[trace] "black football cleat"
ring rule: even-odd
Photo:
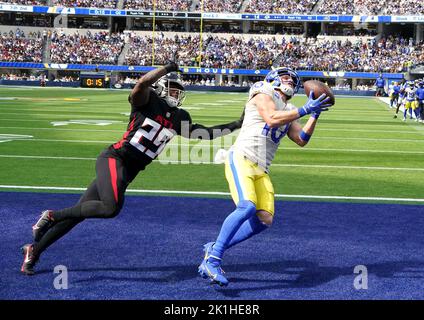
[[[40,217],[36,224],[32,227],[33,234],[34,240],[35,242],[39,242],[45,233],[54,225],[54,221],[52,217],[51,216],[52,211],[50,210],[46,210],[42,212]]]
[[[33,275],[35,274],[34,269],[34,267],[37,261],[38,261],[38,257],[33,254],[33,245],[31,244],[25,244],[21,249],[23,256],[24,254],[24,259],[23,263],[21,267],[21,272],[26,275]]]

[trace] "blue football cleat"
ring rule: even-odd
[[[204,245],[204,249],[205,255],[203,260],[201,264],[198,268],[198,272],[202,278],[207,279],[209,278],[212,283],[215,283],[221,286],[227,286],[229,282],[223,274],[225,273],[221,267],[219,262],[211,262],[207,260],[211,257],[217,260],[222,260],[211,255],[212,248],[215,242],[211,242]]]

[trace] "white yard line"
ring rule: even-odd
[[[330,196],[308,195],[297,195],[279,194],[274,195],[278,198],[288,198],[311,199],[345,200],[356,200],[379,201],[387,201],[410,202],[424,202],[424,199],[410,198],[402,198],[380,197],[362,197],[340,196]],[[213,195],[228,196],[231,194],[227,192],[205,191],[197,191],[175,190],[163,190],[133,189],[127,189],[128,192],[137,193],[162,194],[206,195]],[[73,187],[65,187],[43,186],[33,186],[11,185],[0,185],[0,189],[10,189],[33,190],[65,191],[83,191],[87,188]]]
[[[367,170],[375,170],[402,171],[406,171],[419,172],[424,171],[424,168],[416,168],[394,167],[387,167],[365,166],[356,166],[334,165],[320,165],[298,164],[287,164],[273,163],[271,167],[292,167],[297,168],[301,167],[308,168],[336,169],[344,169]],[[0,154],[0,158],[32,159],[42,159],[65,160],[73,160],[90,161],[94,161],[97,159],[94,157],[73,157],[51,156],[22,155],[16,155]],[[154,161],[155,163],[168,164],[196,164],[215,165],[219,165],[212,162],[191,161],[163,160],[159,159]]]
[[[306,151],[335,151],[355,153],[355,152],[366,153],[374,153],[413,154],[424,154],[424,151],[413,151],[391,150],[385,150],[363,149],[357,149],[323,148],[316,148],[310,147],[306,148],[292,147],[288,147],[280,146],[279,149],[290,150],[294,150],[303,152]],[[73,140],[51,139],[19,139],[19,141],[26,141],[57,142],[78,143],[82,143],[91,144],[89,143],[98,144],[112,144],[118,141],[114,140],[112,141],[92,140]],[[169,147],[173,146],[192,147],[206,147],[209,145],[201,144],[185,144],[171,143],[166,146]],[[210,147],[219,147],[220,145],[211,144]]]
[[[67,131],[90,132],[119,132],[124,133],[125,129],[121,130],[112,130],[90,129],[70,129],[51,127],[53,128],[46,128],[28,127],[4,126],[0,126],[0,129],[11,129],[34,130],[52,130]],[[352,132],[375,133],[389,133],[393,134],[397,133],[404,134],[421,134],[421,132],[415,131],[405,131],[383,130],[371,130],[351,129],[347,129],[321,128],[317,128],[316,131],[321,131]],[[126,126],[127,124],[121,121],[121,124]],[[43,120],[32,120],[35,121],[45,121]],[[12,120],[10,119],[0,119],[3,120]],[[362,139],[361,137],[357,139]],[[375,138],[379,140],[381,139]]]

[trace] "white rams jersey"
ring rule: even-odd
[[[243,155],[247,158],[261,167],[267,172],[278,148],[280,141],[287,133],[291,125],[289,124],[276,128],[270,128],[259,113],[257,107],[252,99],[255,95],[260,93],[268,95],[272,98],[278,111],[289,111],[296,108],[294,105],[285,103],[282,99],[280,94],[267,82],[261,81],[256,83],[250,88],[248,102],[246,103],[244,120],[241,130],[233,147],[234,151]]]
[[[407,87],[405,90],[406,100],[410,102],[415,100],[415,94],[416,90],[415,88]]]

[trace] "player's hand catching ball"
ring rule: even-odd
[[[323,93],[323,94],[316,99],[314,99],[314,96],[313,91],[310,91],[309,97],[307,103],[302,107],[298,109],[299,115],[301,117],[305,116],[307,114],[318,113],[318,114],[322,111],[327,111],[328,109],[331,105],[329,102],[331,97],[327,97],[327,95]]]

